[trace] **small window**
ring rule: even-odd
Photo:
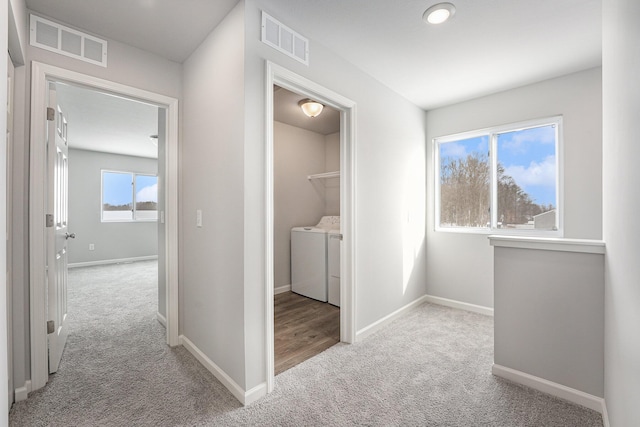
[[[127,172],[102,171],[102,222],[153,221],[157,221],[157,186],[158,180],[157,176],[132,173]]]
[[[436,167],[436,230],[492,232],[522,234],[561,234],[561,213],[559,157],[561,140],[561,116],[548,119],[510,125],[438,138],[434,140]]]

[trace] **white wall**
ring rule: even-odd
[[[331,215],[333,216],[340,215],[340,178],[330,178],[323,180],[325,191],[325,215]],[[340,171],[340,133],[338,132],[325,136],[325,170],[328,172]]]
[[[16,66],[14,77],[14,105],[12,194],[12,284],[12,341],[13,383],[15,387],[22,387],[29,375],[28,356],[31,347],[28,338],[29,312],[20,308],[27,306],[29,301],[28,288],[22,285],[28,282],[28,264],[27,225],[23,218],[27,218],[28,208],[28,194],[25,190],[28,186],[28,139],[27,101],[24,95],[28,78],[27,67],[23,65],[27,50],[26,5],[24,0],[10,0],[10,6],[9,29],[10,51]]]
[[[605,396],[611,426],[619,427],[640,425],[640,335],[637,330],[640,323],[640,264],[637,257],[640,252],[640,223],[635,219],[640,211],[640,169],[637,164],[640,157],[640,145],[637,140],[640,133],[640,86],[636,84],[640,70],[640,28],[637,21],[640,16],[640,3],[636,0],[604,0],[603,5],[603,82],[604,104],[604,140],[603,147],[604,237],[607,247],[605,274]]]
[[[175,98],[181,99],[181,87],[182,65],[178,63],[165,59],[157,55],[107,38],[108,43],[108,66],[104,67],[71,58],[29,45],[27,47],[27,56],[29,61],[36,61],[52,65],[115,82]],[[44,16],[49,20],[58,22],[57,20]]]
[[[31,61],[37,61],[112,81],[180,99],[182,95],[182,65],[162,58],[158,56],[112,40],[108,40],[108,68],[101,67],[32,47],[28,43],[28,15],[23,1],[11,0],[16,18],[23,22],[16,22],[17,32],[23,34],[25,65],[16,69],[16,88],[15,99],[16,114],[14,131],[13,224],[14,237],[13,242],[13,300],[14,382],[16,387],[21,387],[30,377],[29,297],[28,239],[23,238],[28,235],[29,137],[30,87]]]
[[[487,307],[493,307],[493,253],[485,234],[470,234],[434,231],[434,188],[432,139],[436,137],[498,125],[557,115],[562,115],[564,120],[564,176],[565,238],[601,239],[602,233],[602,112],[601,69],[597,68],[534,84],[427,112],[427,163],[429,170],[427,177],[427,209],[428,214],[427,231],[427,294]]]
[[[522,372],[599,397],[603,397],[604,337],[604,259],[602,254],[501,247],[495,247],[495,281],[494,358],[495,364]]]
[[[6,156],[7,107],[7,74],[8,60],[7,56],[9,39],[8,31],[4,30],[0,32],[0,46],[2,53],[0,57],[0,101],[0,133],[2,140],[0,144],[0,224],[6,224],[7,216],[6,192],[7,188],[6,171],[8,160]],[[0,249],[0,292],[0,344],[0,380],[0,423],[5,426],[8,414],[8,393],[7,384],[9,384],[8,364],[7,327],[7,277],[6,273],[7,259],[6,244],[1,244]],[[9,22],[8,5],[7,0],[1,0],[0,5],[0,22]],[[0,227],[0,241],[6,242],[6,227]]]
[[[29,42],[27,38],[28,34],[27,27],[21,24],[26,22],[27,11],[25,0],[8,0],[9,14],[8,24],[9,38],[8,45],[11,56],[15,66],[24,65],[25,61],[25,56],[26,46]]]
[[[357,299],[356,328],[361,329],[420,297],[425,291],[424,247],[425,117],[424,112],[320,45],[311,42],[312,63],[308,68],[260,43],[260,4],[277,17],[277,11],[268,7],[269,2],[247,0],[236,7],[184,64],[184,108],[182,162],[181,321],[183,334],[245,391],[264,385],[266,378],[264,307],[265,292],[264,221],[265,122],[265,58],[278,63],[357,102],[358,106],[357,132],[360,143],[355,154],[358,163],[357,188]],[[203,210],[203,228],[195,227],[195,209]]]
[[[244,208],[244,105],[244,7],[241,1],[199,47],[184,63],[184,83],[181,202],[181,280],[180,317],[181,333],[231,378],[240,388],[245,388],[244,275],[243,257],[245,233],[243,216]],[[202,209],[203,227],[196,227],[196,212]],[[260,247],[260,238],[251,244]]]
[[[77,235],[75,239],[70,239],[68,247],[70,264],[154,256],[158,256],[157,231],[158,227],[157,222],[101,222],[102,170],[118,171],[151,174],[158,174],[158,161],[153,159],[74,149],[69,149],[69,230]],[[94,244],[95,250],[89,251],[89,244]]]
[[[339,215],[339,180],[336,188],[336,182],[325,182],[337,180],[308,180],[307,175],[339,170],[339,134],[335,134],[327,136],[279,122],[274,122],[274,288],[291,285],[290,240],[291,227],[314,225],[325,215]],[[337,214],[327,212],[327,206],[331,206],[335,212],[337,203]],[[325,189],[325,185],[331,185],[330,189]],[[338,149],[334,148],[337,139]],[[329,169],[328,164],[334,169]]]
[[[422,296],[425,291],[424,225],[425,181],[425,113],[420,109],[313,40],[310,41],[310,66],[305,66],[260,42],[261,8],[278,19],[278,10],[267,0],[246,0],[245,122],[244,179],[244,216],[245,244],[244,261],[246,360],[246,384],[249,389],[265,381],[264,338],[264,295],[265,291],[263,238],[264,234],[264,191],[265,139],[264,130],[265,58],[357,102],[356,130],[357,134],[356,163],[356,266],[356,330],[360,330]],[[296,28],[296,22],[284,23],[304,35],[304,28]]]

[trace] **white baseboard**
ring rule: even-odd
[[[477,313],[490,316],[494,316],[494,309],[489,307],[481,306],[463,302],[435,296],[427,295],[425,297],[425,301],[435,304],[459,309],[463,310]]]
[[[157,312],[156,315],[156,317],[159,323],[166,328],[166,317],[161,314],[162,313]]]
[[[602,412],[601,412],[603,420],[603,427],[610,427],[610,425],[607,408],[606,403],[606,402],[603,398],[602,405]]]
[[[211,360],[194,344],[182,334],[179,338],[181,344],[204,366],[245,406],[253,402],[266,395],[267,390],[266,383],[263,383],[246,392],[230,377],[218,366]]]
[[[23,386],[15,389],[14,401],[17,402],[23,401],[27,399],[28,397],[28,393],[32,392],[31,380],[26,380]]]
[[[127,258],[117,259],[103,260],[91,261],[87,262],[69,263],[67,268],[74,268],[94,266],[124,263],[128,263],[142,261],[155,260],[159,259],[157,255],[148,256]]]
[[[267,395],[267,386],[266,382],[261,384],[245,392],[245,396],[243,404],[247,406],[263,397]]]
[[[395,311],[384,317],[364,328],[356,332],[356,342],[361,340],[376,332],[397,318],[411,309],[419,305],[425,301],[427,297],[423,296],[419,298]]]
[[[275,295],[286,292],[291,291],[291,285],[286,285],[282,286],[274,288],[274,295]]]
[[[551,381],[500,365],[494,364],[492,367],[492,373],[497,376],[542,392],[568,401],[598,412],[602,414],[606,410],[604,404],[604,399]]]

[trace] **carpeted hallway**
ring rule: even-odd
[[[164,343],[164,329],[155,318],[157,295],[155,261],[131,264],[71,269],[69,279],[70,335],[60,368],[44,389],[31,393],[28,400],[15,404],[10,413],[10,426],[234,426],[249,425],[272,426],[360,425],[375,426],[544,426],[581,427],[602,426],[600,414],[493,377],[490,372],[493,356],[493,322],[489,317],[425,303],[363,342],[351,345],[339,344],[276,377],[276,391],[252,405],[243,408],[228,391],[183,348],[170,349]]]

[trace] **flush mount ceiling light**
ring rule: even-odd
[[[456,10],[454,5],[450,3],[439,3],[430,7],[424,12],[423,17],[424,21],[430,24],[439,24],[443,23],[448,20],[454,15]]]
[[[322,111],[324,107],[322,104],[317,102],[310,99],[302,99],[298,104],[302,110],[307,116],[312,118],[318,116]]]

